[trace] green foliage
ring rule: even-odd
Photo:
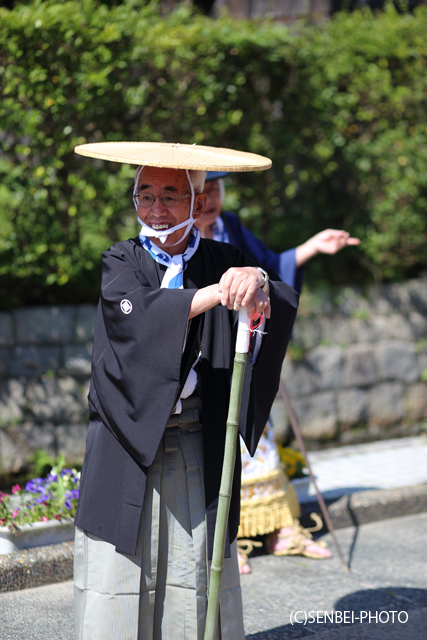
[[[235,21],[225,15],[214,21],[181,6],[171,15],[162,15],[156,3],[132,0],[110,8],[93,0],[56,2],[37,0],[9,11],[0,8],[0,304],[4,307],[35,302],[93,301],[97,299],[100,253],[115,241],[137,234],[138,227],[130,198],[133,167],[78,157],[73,147],[84,142],[125,139],[195,143],[249,150],[273,158],[273,170],[226,179],[230,204],[238,207],[245,222],[275,250],[289,249],[325,227],[345,228],[362,238],[362,247],[345,251],[334,258],[318,258],[308,266],[308,279],[333,282],[394,279],[417,274],[426,264],[427,153],[425,111],[427,92],[426,11],[418,10],[415,15],[398,15],[392,8],[377,16],[368,11],[343,14],[317,25],[301,23],[292,29],[267,21]]]
[[[31,461],[34,476],[41,477],[45,477],[50,470],[55,464],[55,459],[49,453],[42,449],[37,449],[29,458],[30,463]],[[61,468],[65,465],[65,461],[59,460],[58,463],[61,463]]]

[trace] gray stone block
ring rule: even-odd
[[[37,379],[30,382],[27,388],[27,397],[29,410],[35,422],[40,422],[49,421],[55,423],[77,423],[84,420],[87,412],[79,383],[71,377],[61,378],[53,378],[43,377],[41,380]]]
[[[296,419],[303,435],[309,439],[321,440],[331,438],[336,434],[337,420],[336,409],[334,395],[332,392],[323,392],[304,398],[297,398],[292,401],[292,407],[295,413]]]
[[[365,422],[367,418],[368,395],[365,389],[348,389],[339,391],[337,398],[337,408],[338,422],[345,428]]]
[[[318,378],[317,387],[322,390],[335,389],[341,385],[342,379],[342,372],[344,360],[343,349],[337,346],[318,346],[310,351],[306,358],[307,365],[312,367]]]
[[[404,388],[402,384],[396,383],[383,383],[376,386],[369,391],[368,400],[368,416],[370,423],[380,426],[387,426],[400,422],[404,416]]]
[[[427,382],[420,382],[407,387],[405,391],[405,417],[411,420],[427,420]]]
[[[353,345],[349,347],[346,353],[343,374],[343,386],[348,387],[360,387],[374,384],[376,380],[376,373],[374,357],[371,346],[361,344],[359,345]]]
[[[406,285],[408,290],[412,307],[417,311],[425,316],[427,313],[427,278],[422,278],[409,281]]]
[[[418,354],[418,368],[420,376],[423,381],[427,381],[427,349],[422,349]]]
[[[409,292],[405,284],[393,283],[371,288],[368,294],[371,309],[375,314],[388,315],[394,313],[401,313],[406,314],[411,311],[411,302]]]
[[[4,473],[16,472],[28,464],[31,454],[40,449],[44,450],[54,458],[57,454],[57,450],[55,436],[54,426],[50,424],[38,425],[27,422],[26,423],[1,429],[0,430],[0,467]]]
[[[23,420],[25,411],[25,385],[20,381],[11,379],[0,383],[0,426],[13,424]]]
[[[92,343],[88,343],[85,345],[77,345],[65,347],[64,352],[64,370],[67,374],[80,376],[83,375],[87,376],[91,374],[91,361]]]
[[[16,330],[16,339],[19,344],[65,343],[71,341],[74,335],[76,308],[73,306],[60,306],[56,307],[42,307],[14,310],[14,318]]]
[[[345,318],[341,316],[334,316],[330,317],[324,317],[312,322],[318,322],[320,329],[320,341],[324,344],[330,344],[347,345],[358,341],[357,330],[358,323],[354,320],[349,318]]]
[[[53,424],[46,422],[42,425],[29,422],[23,424],[18,426],[16,430],[17,441],[19,442],[22,449],[28,450],[28,454],[40,449],[45,451],[53,457],[57,456],[57,448],[55,434],[55,427]]]
[[[360,424],[354,427],[352,427],[343,425],[340,433],[339,438],[340,445],[346,446],[364,443],[371,441],[372,439],[368,426],[364,424]]]
[[[9,346],[13,344],[13,334],[12,317],[10,313],[0,312],[0,345]]]
[[[334,301],[340,313],[345,316],[356,317],[360,314],[372,313],[370,307],[365,295],[364,295],[359,287],[342,287],[336,296]]]
[[[332,295],[330,289],[326,289],[309,290],[304,288],[300,297],[300,302],[298,312],[298,318],[302,317],[313,316],[317,318],[320,315],[324,315],[333,313],[334,307],[332,300]]]
[[[4,348],[0,348],[0,376],[7,376],[9,372],[10,354],[11,353],[10,349]]]
[[[75,335],[74,339],[78,342],[86,342],[93,339],[95,324],[96,321],[97,305],[82,305],[77,308]]]
[[[9,369],[12,376],[34,376],[51,370],[55,371],[60,367],[61,361],[61,351],[60,347],[50,346],[29,346],[16,346],[12,351],[10,365]]]
[[[0,469],[3,473],[18,472],[24,465],[26,463],[27,457],[25,453],[20,446],[18,446],[5,430],[0,429]]]
[[[294,361],[289,358],[286,358],[283,364],[281,377],[287,392],[290,397],[294,397],[307,395],[313,392],[317,387],[318,381],[318,377],[312,366],[304,361]]]
[[[411,325],[412,335],[414,339],[418,340],[422,340],[427,338],[427,315],[422,314],[417,312],[411,312],[408,317],[408,321]]]
[[[278,395],[273,403],[270,413],[270,416],[273,427],[274,434],[279,442],[283,441],[287,434],[289,426],[288,418],[284,403],[281,397]]]
[[[308,350],[319,344],[320,338],[320,328],[319,324],[311,319],[305,318],[299,318],[295,324],[291,346],[295,343],[304,349]]]
[[[376,315],[369,318],[370,319],[360,320],[357,321],[356,328],[357,342],[362,343],[374,343],[385,338],[387,331],[388,318],[386,316]]]
[[[58,453],[64,455],[67,461],[71,463],[79,460],[83,460],[86,448],[86,437],[88,428],[88,424],[75,424],[71,425],[61,425],[56,428],[56,434]]]
[[[378,375],[380,380],[397,380],[407,382],[413,382],[419,379],[416,353],[414,344],[407,342],[388,341],[379,344],[374,347],[374,353],[377,366]]]
[[[405,340],[409,341],[414,339],[414,332],[413,327],[409,319],[404,316],[397,314],[391,314],[387,319],[386,331],[383,338],[390,339]]]

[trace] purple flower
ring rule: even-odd
[[[27,482],[25,489],[27,491],[33,493],[39,492],[42,488],[45,483],[45,480],[41,478],[35,478]]]

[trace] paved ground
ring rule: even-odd
[[[345,556],[351,567],[350,574],[345,573],[335,551],[332,560],[319,561],[298,557],[276,557],[263,555],[251,559],[252,574],[242,577],[247,640],[288,640],[305,637],[311,640],[414,640],[427,640],[427,558],[426,543],[427,513],[423,513],[339,530],[337,534]],[[38,588],[0,594],[0,640],[73,640],[72,603],[72,583],[66,582]],[[302,624],[312,611],[319,621],[315,623]],[[334,623],[323,621],[324,612],[335,615]],[[348,622],[335,622],[341,614]],[[332,543],[329,536],[324,536],[332,550]]]
[[[396,439],[311,452],[308,455],[316,480],[319,489],[326,500],[335,499],[343,495],[370,489],[389,489],[427,483],[427,437],[423,436]],[[310,484],[309,497],[315,495],[314,487]]]

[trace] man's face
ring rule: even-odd
[[[191,191],[185,171],[166,168],[144,167],[139,176],[138,183],[138,191],[140,195],[147,194],[158,196],[163,194],[190,195]],[[191,197],[181,198],[176,206],[169,208],[163,205],[158,197],[149,208],[137,207],[138,216],[145,224],[154,229],[160,231],[166,230],[188,220],[190,211]],[[170,255],[176,255],[184,251],[188,242],[188,235],[180,242],[188,228],[182,228],[170,234],[162,244],[158,238],[151,238],[152,242],[158,246],[164,248]],[[196,220],[203,212],[207,197],[199,193],[195,197],[193,216]]]
[[[215,221],[221,212],[221,197],[219,184],[219,180],[211,180],[213,181],[206,182],[203,193],[207,195],[207,202],[205,210],[200,219],[200,225],[207,226],[211,226]]]

